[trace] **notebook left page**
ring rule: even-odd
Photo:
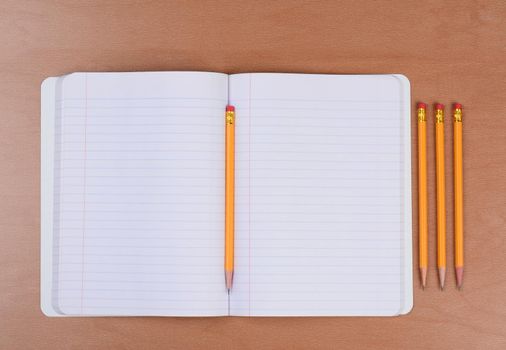
[[[49,79],[43,84],[42,99],[42,297],[42,309],[47,315],[88,316],[98,315],[207,316],[228,314],[228,301],[223,282],[224,152],[224,122],[223,113],[228,97],[228,78],[225,74],[188,72],[152,72],[148,73],[77,73],[56,79]]]

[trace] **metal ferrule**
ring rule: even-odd
[[[421,122],[425,122],[426,120],[426,109],[424,108],[419,108],[417,109],[418,121]]]
[[[453,113],[455,123],[456,122],[462,122],[462,110],[460,108],[456,108],[458,109],[455,109]]]
[[[234,124],[235,116],[235,112],[231,111],[227,111],[226,114],[226,123],[229,124]]]
[[[443,123],[444,121],[444,111],[441,109],[436,109],[435,114],[436,123]]]

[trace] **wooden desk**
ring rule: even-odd
[[[248,3],[199,1],[1,1],[0,6],[0,158],[0,349],[198,349],[268,349],[506,349],[506,114],[506,5],[505,1],[430,1],[424,6],[421,1],[252,1]],[[415,279],[415,307],[409,316],[393,318],[101,318],[50,319],[43,316],[39,308],[39,219],[40,83],[44,77],[78,71],[129,71],[134,70],[203,70],[228,72],[403,73],[411,80],[413,101],[450,103],[459,100],[465,107],[465,200],[466,266],[464,291],[455,291],[454,271],[450,268],[445,292],[438,291],[435,266],[435,249],[431,249],[428,289],[423,292]],[[430,245],[435,248],[435,197],[433,124],[429,122]],[[452,248],[452,126],[447,130],[448,246]],[[413,153],[413,212],[417,214],[416,157]],[[416,151],[416,126],[414,122],[412,144]],[[417,219],[414,215],[414,243],[417,239]]]

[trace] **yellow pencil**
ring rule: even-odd
[[[418,209],[419,213],[419,267],[422,285],[422,288],[425,288],[428,268],[428,216],[427,179],[427,166],[426,143],[426,103],[417,103],[418,129],[418,175],[419,205]]]
[[[464,243],[463,220],[463,148],[462,115],[462,105],[456,102],[453,107],[454,127],[454,221],[454,243],[455,269],[457,282],[457,286],[460,290],[461,288],[463,280],[464,260]]]
[[[444,138],[444,106],[439,103],[435,103],[435,110],[436,154],[436,174],[437,196],[437,265],[439,274],[439,278],[441,290],[443,290],[444,286],[446,270],[446,219],[445,196],[445,161]]]
[[[226,136],[225,144],[226,152],[225,175],[225,260],[224,264],[225,270],[225,279],[227,291],[229,294],[232,287],[234,268],[234,191],[235,154],[235,108],[232,106],[227,106],[225,116],[226,128],[225,132]]]

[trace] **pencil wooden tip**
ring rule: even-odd
[[[446,272],[446,268],[440,268],[438,269],[440,285],[441,290],[445,289],[444,288],[445,278]]]
[[[460,291],[461,290],[463,281],[463,267],[456,267],[455,272],[456,270],[456,274],[457,286]]]
[[[422,289],[425,289],[427,276],[427,268],[420,268],[421,284],[422,282]]]
[[[227,291],[230,293],[231,288],[232,290],[233,278],[233,271],[225,271],[225,279]]]

